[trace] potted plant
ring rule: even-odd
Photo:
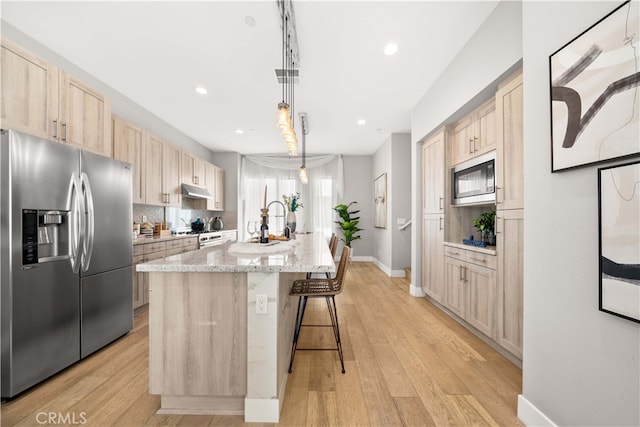
[[[360,217],[354,217],[352,216],[360,212],[360,210],[349,211],[350,205],[357,203],[355,200],[347,205],[343,204],[339,204],[333,208],[338,214],[341,220],[335,221],[340,227],[344,236],[343,240],[346,246],[351,247],[351,242],[354,240],[360,239],[358,232],[364,230],[358,227]]]
[[[481,239],[489,244],[494,244],[493,240],[494,238],[494,230],[496,211],[495,210],[487,212],[483,212],[479,217],[474,219],[473,222],[474,226],[481,232]]]

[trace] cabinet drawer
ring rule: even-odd
[[[173,240],[170,240],[166,242],[166,249],[168,250],[176,248],[180,248],[184,246],[184,242],[188,239],[177,239]]]
[[[154,252],[165,251],[166,249],[166,242],[157,242],[155,243],[145,244],[144,247],[144,254],[149,254]]]
[[[489,268],[495,271],[496,267],[496,256],[494,256],[487,254],[471,251],[466,251],[466,262]]]
[[[187,245],[182,248],[182,252],[186,252],[193,251],[198,249],[198,243],[196,242],[194,242]]]
[[[166,257],[179,254],[185,251],[183,247],[177,247],[179,248],[166,249],[168,250],[164,253]]]
[[[144,252],[144,247],[145,245],[140,244],[138,245],[134,245],[133,248],[133,254],[134,256],[138,255],[142,255]]]
[[[165,257],[166,252],[164,251],[159,251],[161,252],[156,252],[148,254],[147,253],[144,257],[146,262],[158,259]]]
[[[144,256],[142,255],[134,255],[133,259],[133,263],[134,265],[139,263],[143,263],[144,261]]]
[[[444,246],[444,255],[453,258],[463,261],[465,261],[465,252],[467,251],[457,248],[448,246]]]

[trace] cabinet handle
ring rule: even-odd
[[[473,138],[469,138],[469,150],[468,154],[473,154],[474,150],[473,145],[472,147],[473,142]]]
[[[62,141],[67,141],[67,125],[66,123],[62,123],[63,135]]]
[[[444,218],[442,217],[440,217],[439,220],[439,230],[443,230],[443,222]]]
[[[58,139],[58,122],[57,120],[53,120],[54,130],[53,139],[56,140]]]
[[[474,261],[486,263],[487,261],[483,259],[473,258],[470,259]]]
[[[476,146],[476,142],[478,139],[478,138],[474,136],[473,139],[473,150],[474,152],[477,151]]]
[[[441,197],[439,199],[439,209],[441,210],[443,209],[443,205],[444,199],[445,198]]]

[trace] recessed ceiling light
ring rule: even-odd
[[[359,119],[357,122],[358,125],[362,125],[361,126],[366,124],[366,120],[364,119]]]
[[[240,129],[235,129],[235,133],[238,134],[243,134],[244,132],[244,130]]]
[[[384,51],[385,55],[390,56],[395,54],[398,50],[398,45],[394,43],[390,43],[385,46]]]
[[[250,27],[254,27],[256,23],[255,17],[248,15],[244,17],[245,24]]]
[[[201,86],[198,86],[194,88],[195,92],[202,95],[206,95],[208,92],[209,91],[205,88]]]

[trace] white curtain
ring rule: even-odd
[[[238,229],[242,240],[248,239],[247,222],[260,221],[260,210],[265,205],[265,184],[267,189],[266,200],[267,205],[273,201],[283,202],[283,195],[300,194],[300,202],[304,205],[295,212],[297,221],[296,232],[310,232],[321,231],[328,237],[333,231],[334,212],[332,208],[341,200],[343,193],[343,158],[338,155],[310,156],[306,158],[307,175],[309,180],[308,184],[302,184],[299,179],[300,157],[292,158],[287,157],[247,155],[242,157],[240,175],[240,203]],[[270,205],[269,222],[269,231],[274,234],[281,234],[284,228],[286,213],[279,204],[275,203]]]

